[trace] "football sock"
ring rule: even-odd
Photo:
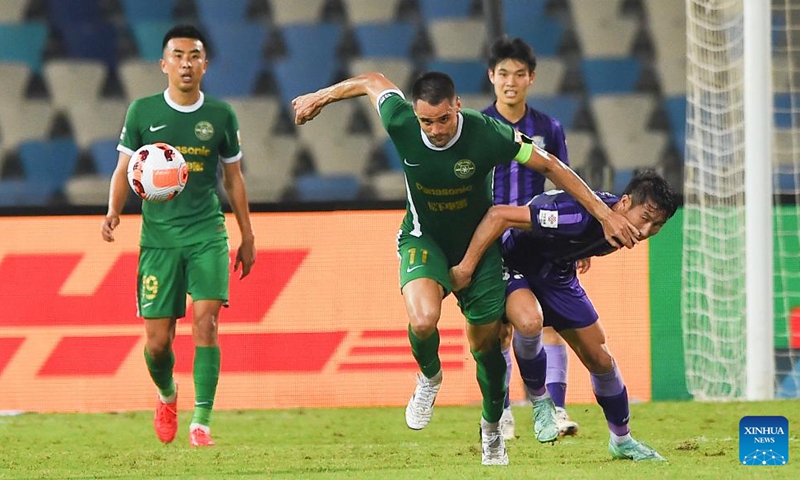
[[[512,365],[510,348],[506,349],[502,349],[502,353],[506,363],[506,373],[505,380],[506,390],[506,394],[504,402],[504,408],[510,408],[510,396],[509,391],[510,379],[512,371]]]
[[[628,423],[630,415],[627,391],[620,373],[614,361],[612,370],[608,372],[599,374],[591,373],[591,381],[594,393],[598,403],[603,410],[610,431],[614,434],[620,437],[630,433]]]
[[[472,355],[476,362],[477,379],[481,390],[483,399],[482,404],[482,411],[483,419],[490,423],[498,422],[502,416],[503,408],[503,403],[506,393],[505,376],[506,365],[500,348],[499,339],[492,348],[485,352],[478,352],[471,350]]]
[[[520,375],[530,396],[535,397],[541,397],[546,392],[545,381],[547,366],[547,356],[545,351],[542,347],[541,334],[533,336],[524,336],[515,330],[513,340],[514,353],[516,357]]]
[[[544,347],[547,357],[547,366],[546,379],[547,389],[551,396],[556,407],[564,408],[565,400],[567,384],[567,370],[568,358],[566,346],[562,345],[549,345],[545,344]]]
[[[220,347],[201,347],[197,346],[195,350],[193,373],[195,388],[195,407],[192,422],[206,426],[210,425],[210,419],[214,401],[219,376],[220,366]]]
[[[161,401],[167,403],[171,403],[174,399],[176,388],[173,376],[173,370],[175,362],[175,357],[172,350],[166,355],[159,359],[154,359],[145,348],[144,351],[144,356],[149,373],[158,390]]]
[[[440,341],[440,336],[437,328],[432,335],[426,339],[421,339],[414,334],[409,323],[408,334],[413,355],[423,374],[428,379],[433,378],[437,373],[441,371],[441,363],[438,353]]]

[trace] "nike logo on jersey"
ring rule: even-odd
[[[423,267],[425,265],[419,265],[412,267],[408,267],[406,271],[408,273],[410,273],[419,268]]]
[[[156,132],[164,128],[168,125],[164,124],[166,125],[152,126],[152,124],[149,128],[149,131],[152,132]]]
[[[419,164],[415,164],[409,163],[407,159],[404,159],[403,162],[406,165],[410,167],[416,167],[421,165]]]

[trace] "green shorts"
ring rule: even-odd
[[[214,299],[221,300],[227,306],[229,285],[229,249],[227,239],[215,239],[209,241],[182,247],[164,249],[147,247],[141,247],[140,251],[137,281],[137,315],[145,319],[174,318],[184,317],[186,312],[186,294],[191,295],[193,301]]]
[[[503,277],[502,262],[499,246],[495,245],[489,249],[479,263],[469,287],[455,293],[460,308],[468,323],[475,325],[487,324],[500,319],[505,312],[505,295],[506,283]],[[400,285],[401,289],[409,282],[418,278],[430,278],[442,285],[446,296],[453,290],[449,277],[449,263],[445,254],[436,242],[427,237],[417,237],[401,232],[398,241],[398,255],[400,259]]]

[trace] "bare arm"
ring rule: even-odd
[[[301,125],[315,118],[327,104],[346,99],[367,95],[373,105],[377,105],[378,95],[389,89],[400,89],[381,73],[374,72],[356,76],[317,91],[299,96],[291,101],[295,112],[295,123]]]
[[[509,228],[519,228],[527,230],[531,228],[531,219],[529,206],[494,205],[489,209],[479,224],[473,235],[469,245],[460,263],[450,269],[450,277],[453,284],[453,289],[457,291],[467,286],[470,282],[475,269],[486,250]]]
[[[555,156],[539,148],[534,147],[528,160],[524,165],[543,174],[557,186],[568,193],[587,209],[589,213],[599,221],[604,231],[605,237],[609,244],[617,248],[624,247],[632,248],[639,240],[639,231],[623,215],[613,211],[596,195],[574,171],[563,163]]]
[[[237,251],[234,268],[236,272],[241,264],[242,270],[239,279],[246,277],[250,272],[256,260],[256,252],[254,244],[254,236],[251,223],[245,184],[241,168],[241,162],[237,161],[229,163],[223,163],[223,185],[228,196],[229,201],[241,233],[241,243]]]
[[[120,215],[127,199],[129,188],[127,177],[127,168],[131,157],[123,152],[119,152],[117,165],[112,175],[109,188],[109,201],[107,213],[101,224],[101,234],[103,239],[108,242],[114,242],[114,237],[113,232],[120,222]]]

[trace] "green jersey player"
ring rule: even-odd
[[[256,256],[245,187],[240,164],[241,154],[236,115],[228,104],[206,97],[199,88],[208,64],[204,36],[193,26],[175,26],[163,38],[163,56],[160,65],[168,80],[168,88],[162,93],[133,101],[129,107],[118,147],[118,163],[111,180],[108,211],[101,228],[104,240],[111,242],[128,194],[127,167],[132,154],[142,145],[163,141],[177,148],[184,156],[189,167],[189,180],[183,192],[171,201],[162,203],[144,202],[142,209],[142,223],[137,281],[137,314],[145,319],[146,343],[144,354],[149,373],[158,389],[158,399],[154,422],[156,433],[161,442],[169,443],[174,439],[177,429],[177,386],[173,378],[174,356],[172,349],[177,319],[185,316],[187,292],[193,298],[193,317],[195,408],[189,431],[190,446],[213,446],[209,426],[220,369],[220,350],[218,344],[218,320],[221,306],[228,303],[229,255],[228,237],[216,188],[218,163],[222,164],[223,183],[241,233],[241,244],[236,255],[234,270],[241,268],[240,279],[249,274]]]
[[[295,122],[301,125],[317,116],[327,104],[344,99],[367,95],[376,107],[384,125],[403,161],[406,180],[407,207],[398,238],[398,254],[400,258],[400,284],[409,318],[408,332],[413,354],[421,370],[415,390],[406,408],[406,422],[411,429],[423,429],[431,419],[434,402],[442,381],[441,363],[438,355],[439,337],[437,328],[443,298],[452,291],[447,269],[459,262],[481,217],[492,204],[489,175],[495,165],[515,160],[542,173],[577,198],[601,223],[608,241],[616,246],[634,246],[638,232],[627,220],[613,212],[566,166],[510,127],[475,111],[462,110],[453,82],[445,73],[429,72],[417,79],[413,85],[411,102],[406,101],[401,91],[380,73],[364,74],[294,99]],[[498,423],[502,413],[505,394],[505,363],[499,347],[499,320],[503,314],[505,285],[499,248],[487,250],[476,271],[471,287],[456,293],[459,305],[467,321],[466,329],[470,348],[477,364],[477,377],[483,397],[481,428],[483,465],[507,465],[508,457]]]

